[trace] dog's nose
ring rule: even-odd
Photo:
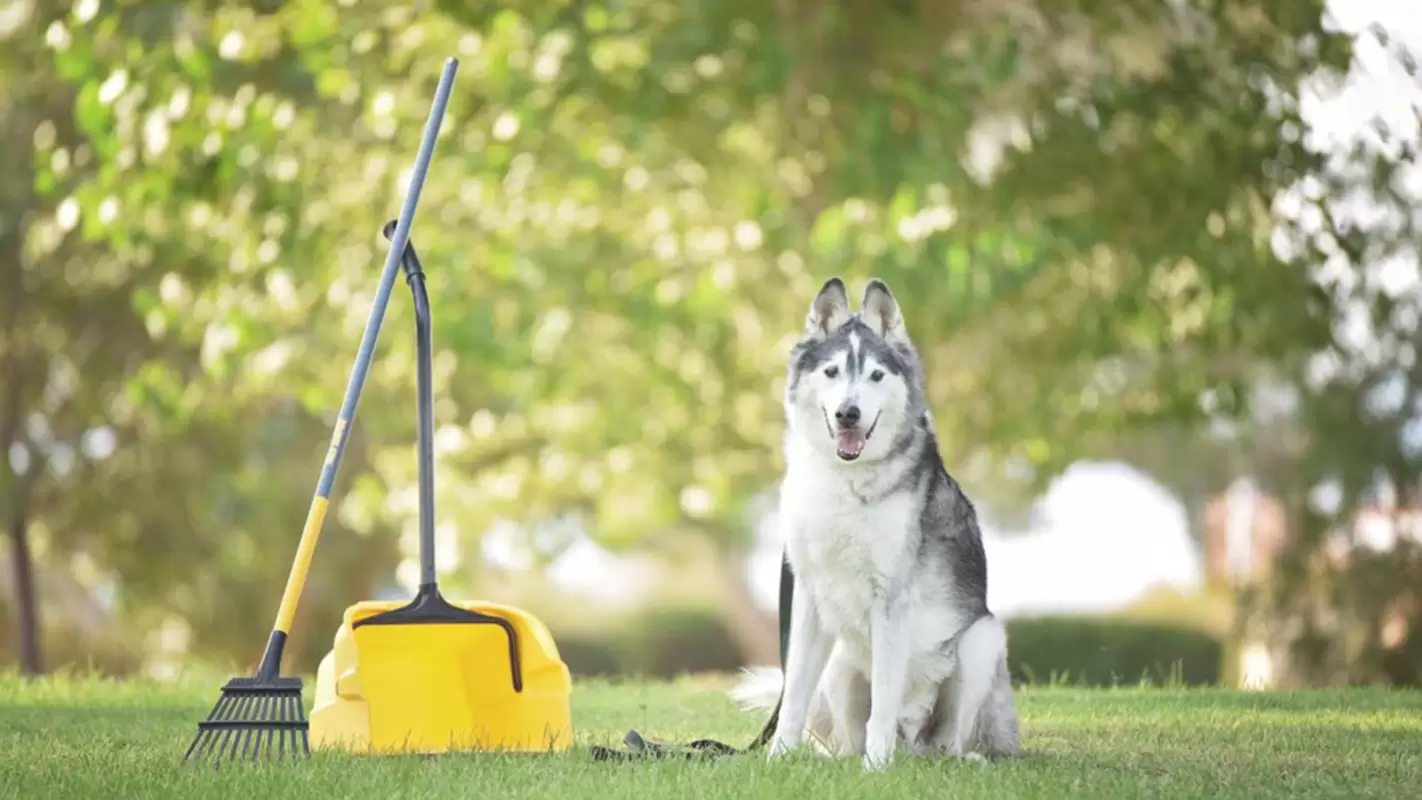
[[[860,418],[860,410],[858,406],[853,404],[844,404],[839,407],[835,413],[836,421],[843,426],[851,426],[857,423]]]

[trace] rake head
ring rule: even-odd
[[[198,723],[199,730],[183,759],[211,760],[215,767],[225,758],[256,761],[263,758],[285,759],[289,756],[294,761],[310,755],[308,729],[302,699],[302,680],[296,677],[234,677],[223,687],[221,697],[206,719]]]

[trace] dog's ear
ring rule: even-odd
[[[815,337],[825,336],[839,328],[850,320],[851,315],[846,287],[840,277],[833,277],[824,284],[812,303],[806,319],[805,334]]]
[[[876,278],[870,280],[865,289],[862,301],[862,320],[878,335],[887,339],[906,339],[906,333],[899,307],[887,284]]]

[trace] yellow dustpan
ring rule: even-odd
[[[414,297],[417,335],[419,507],[421,586],[411,603],[364,601],[347,608],[331,649],[318,669],[315,703],[309,722],[311,748],[376,753],[471,751],[492,750],[530,752],[560,751],[571,748],[570,675],[546,626],[521,609],[489,602],[449,603],[438,591],[434,559],[431,345],[429,307],[422,268],[412,244],[407,244],[401,262]],[[394,221],[384,228],[387,239],[394,234]]]

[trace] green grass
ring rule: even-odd
[[[1027,756],[1017,761],[988,764],[900,759],[887,773],[862,775],[857,761],[826,761],[805,755],[770,765],[759,754],[704,763],[672,762],[604,763],[590,760],[586,744],[616,744],[629,727],[671,740],[712,737],[740,745],[750,740],[763,720],[738,712],[716,685],[687,681],[670,684],[578,683],[574,694],[574,720],[581,748],[559,756],[458,755],[440,758],[320,756],[300,765],[241,765],[216,771],[185,767],[180,760],[196,726],[218,695],[216,682],[176,687],[59,678],[30,683],[0,675],[0,797],[41,800],[168,797],[301,798],[575,798],[592,800],[743,797],[790,798],[927,798],[962,797],[1090,798],[1169,797],[1231,798],[1406,797],[1422,787],[1422,693],[1356,689],[1308,693],[1250,694],[1215,690],[1030,688],[1019,693]]]

